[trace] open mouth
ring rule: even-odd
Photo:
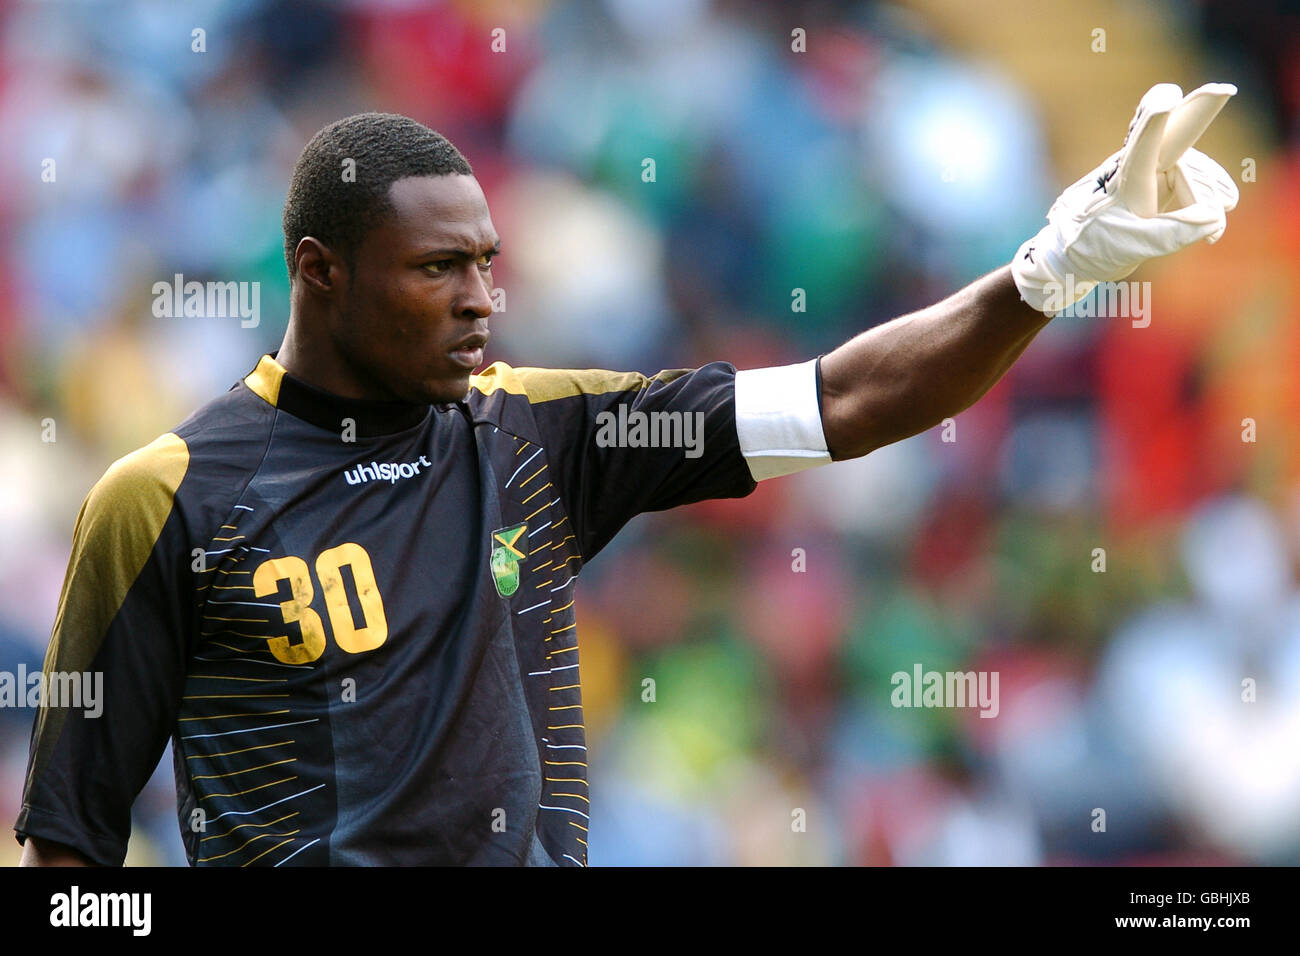
[[[452,350],[449,354],[452,360],[458,365],[471,370],[483,363],[484,349],[480,346],[470,346]]]

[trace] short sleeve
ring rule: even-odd
[[[125,857],[133,802],[156,767],[175,723],[183,690],[194,589],[187,535],[174,499],[189,464],[185,441],[170,433],[113,464],[85,499],[75,525],[73,546],[41,679],[28,690],[33,704],[40,700],[32,733],[22,806],[14,828],[20,843],[31,835],[71,846],[101,865],[120,865]]]
[[[757,485],[739,445],[736,427],[734,365],[717,361],[694,369],[666,370],[651,376],[633,372],[521,368],[514,370],[525,391],[554,472],[560,475],[560,491],[572,520],[584,561],[592,559],[634,515],[714,498],[734,498],[749,495]]]

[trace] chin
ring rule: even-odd
[[[444,404],[457,402],[464,399],[469,389],[469,383],[470,373],[466,372],[460,375],[432,380],[428,380],[422,383],[421,396],[423,401],[432,404]]]

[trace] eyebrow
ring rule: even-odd
[[[492,247],[481,252],[470,249],[463,246],[430,250],[420,255],[418,259],[427,259],[435,257],[458,258],[475,258],[488,254],[499,254],[501,249],[501,242],[499,238]]]

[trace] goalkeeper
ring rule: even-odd
[[[577,574],[633,515],[712,497],[743,497],[760,481],[859,455],[922,431],[969,406],[993,385],[1051,317],[1098,283],[1123,279],[1147,259],[1221,237],[1238,192],[1224,170],[1192,146],[1235,89],[1212,84],[1187,95],[1165,83],[1144,96],[1121,150],[1059,197],[1044,228],[1018,250],[1012,263],[931,307],[872,329],[818,360],[742,372],[723,362],[648,377],[632,373],[481,366],[488,337],[496,232],[469,164],[445,138],[405,117],[364,113],[322,129],[299,157],[284,216],[292,311],[284,343],[241,381],[168,434],[111,466],[82,506],[45,671],[103,673],[103,716],[49,703],[37,715],[17,831],[26,865],[120,864],[126,855],[131,806],[171,737],[176,760],[178,818],[192,865],[451,864],[585,865],[590,807],[574,596]],[[701,453],[600,441],[600,420],[625,422],[642,413],[700,421]],[[357,181],[340,183],[340,158],[356,160]]]

